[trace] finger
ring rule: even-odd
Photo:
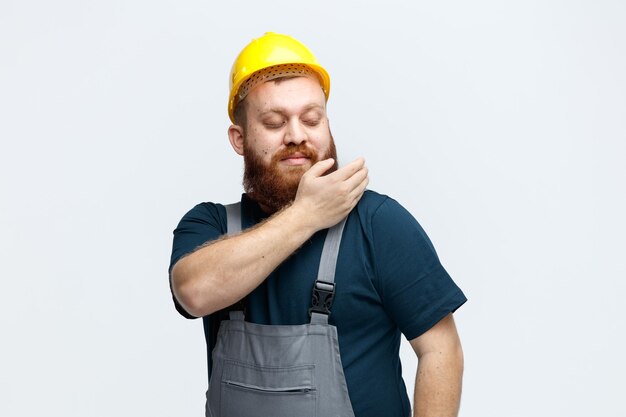
[[[368,168],[364,166],[350,177],[345,180],[344,182],[347,186],[350,191],[354,189],[359,186],[359,185],[364,179],[368,177]]]
[[[307,175],[315,177],[319,177],[323,175],[326,171],[332,167],[334,163],[334,159],[332,158],[319,161],[310,168],[306,173]]]
[[[357,159],[334,172],[328,176],[334,179],[341,181],[345,180],[351,176],[365,165],[365,160],[362,158],[357,158]]]
[[[356,205],[362,196],[369,182],[369,177],[367,176],[359,183],[357,187],[356,187],[350,192],[349,197],[353,199],[353,204]]]

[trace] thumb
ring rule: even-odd
[[[307,173],[311,176],[315,177],[319,177],[323,175],[326,171],[332,167],[334,163],[334,159],[332,158],[331,158],[319,161],[310,168]]]

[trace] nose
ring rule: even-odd
[[[293,144],[298,145],[308,139],[307,133],[305,128],[301,125],[299,120],[290,120],[287,127],[284,138],[284,145]]]

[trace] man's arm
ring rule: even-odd
[[[333,226],[349,213],[361,197],[368,182],[367,170],[361,158],[328,175],[322,176],[335,163],[331,158],[317,163],[306,172],[301,179],[296,197],[292,205],[277,213],[261,224],[240,234],[213,242],[180,259],[172,269],[172,288],[176,298],[187,312],[197,317],[204,316],[233,304],[255,289],[271,272],[317,231]]]
[[[415,386],[414,403],[414,417],[456,417],[459,410],[462,384],[463,366],[463,352],[452,314],[451,313],[426,332],[420,336],[410,341],[413,348],[418,357],[418,366]]]

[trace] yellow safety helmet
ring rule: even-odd
[[[286,75],[316,75],[328,101],[330,90],[330,78],[327,72],[319,63],[311,51],[304,45],[290,36],[271,32],[267,32],[262,36],[251,41],[240,53],[235,60],[231,69],[230,78],[230,93],[228,105],[228,112],[230,119],[234,124],[234,110],[238,102],[243,99],[252,88],[259,83]]]

